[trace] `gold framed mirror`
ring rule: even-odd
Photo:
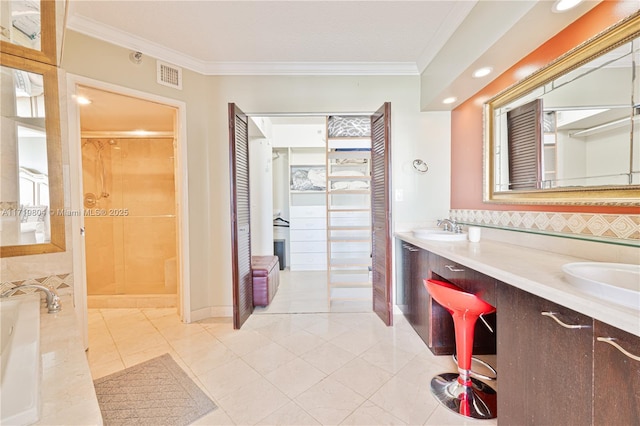
[[[65,251],[65,235],[60,126],[57,67],[50,65],[2,53],[0,60],[0,82],[2,93],[1,124],[0,171],[2,175],[0,191],[0,257],[7,257]]]
[[[553,62],[495,96],[484,104],[484,201],[492,203],[640,206],[640,12],[637,12],[560,57]]]

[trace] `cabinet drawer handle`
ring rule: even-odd
[[[597,337],[598,341],[607,343],[613,346],[621,352],[628,357],[637,361],[640,361],[640,356],[638,356],[634,355],[627,351],[618,344],[616,343],[614,338],[608,337]]]
[[[445,265],[445,268],[452,272],[464,272],[465,270],[466,269],[457,268],[456,266],[452,265]]]
[[[590,326],[586,325],[570,325],[563,322],[556,317],[557,313],[553,312],[541,312],[541,315],[550,317],[563,327],[569,329],[575,329],[590,328]]]
[[[412,252],[416,252],[420,250],[416,248],[408,245],[406,244],[401,245],[406,249]]]

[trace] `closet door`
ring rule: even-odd
[[[371,164],[372,236],[372,264],[373,310],[383,321],[387,325],[392,325],[393,320],[392,311],[392,297],[391,293],[392,275],[391,246],[392,242],[391,233],[391,205],[390,201],[391,175],[390,166],[391,162],[390,143],[390,103],[386,102],[371,118],[371,133],[372,141]]]
[[[231,201],[232,262],[233,295],[234,321],[234,328],[239,329],[253,311],[253,294],[251,264],[250,212],[249,173],[248,125],[247,116],[234,103],[228,104],[229,118],[230,166]]]

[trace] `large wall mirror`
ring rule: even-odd
[[[54,66],[2,53],[0,60],[0,134],[0,257],[4,257],[64,251],[65,243],[61,149],[57,70]]]
[[[636,13],[580,46],[485,103],[485,201],[509,203],[640,205],[640,14]]]

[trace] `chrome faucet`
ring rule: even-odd
[[[444,231],[448,231],[456,233],[461,233],[462,229],[461,225],[456,223],[455,220],[450,219],[448,218],[444,218],[446,219],[441,219],[437,221],[437,225],[438,227],[443,226]]]
[[[0,294],[0,298],[8,297],[12,295],[18,291],[28,288],[33,288],[44,292],[46,296],[46,300],[48,311],[48,313],[58,313],[61,309],[61,304],[60,299],[58,295],[54,290],[41,285],[33,284],[24,284],[26,285],[17,286]]]

